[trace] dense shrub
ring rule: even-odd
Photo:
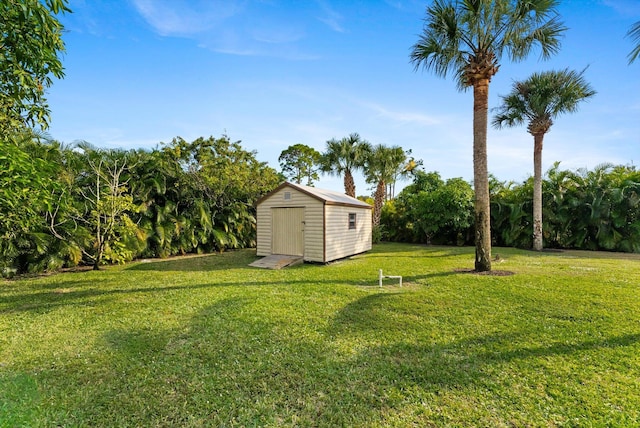
[[[121,263],[140,257],[159,257],[196,252],[222,251],[229,248],[242,248],[255,246],[255,200],[278,185],[280,178],[276,171],[256,159],[256,153],[244,150],[239,142],[233,142],[226,136],[219,138],[200,138],[190,143],[178,138],[151,151],[136,150],[112,151],[97,149],[86,143],[81,143],[72,148],[25,134],[3,139],[1,149],[0,182],[2,186],[0,232],[0,267],[5,275],[30,271],[37,272],[83,263],[92,264],[97,268],[101,263]]]
[[[417,170],[414,174],[414,181],[402,191],[394,201],[388,202],[382,212],[381,222],[387,231],[389,239],[396,241],[431,243],[454,245],[462,245],[469,242],[472,237],[470,231],[473,221],[473,191],[470,185],[460,178],[449,179],[445,183],[436,172],[427,173]]]
[[[556,248],[640,252],[640,172],[633,166],[603,164],[591,170],[579,169],[575,171],[561,170],[557,162],[547,173],[543,181],[543,234],[545,247]],[[395,201],[387,203],[382,213],[382,223],[390,240],[402,242],[418,242],[456,245],[472,243],[473,192],[469,184],[460,179],[442,180],[438,174],[418,171],[414,177],[414,182],[403,190]],[[533,231],[532,208],[533,184],[531,178],[521,183],[501,182],[493,177],[490,181],[492,241],[494,245],[531,248]]]

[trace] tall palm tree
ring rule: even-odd
[[[427,8],[424,28],[419,40],[413,47],[410,58],[416,68],[422,67],[444,78],[452,71],[460,89],[473,88],[473,134],[476,250],[475,271],[491,271],[490,209],[486,143],[488,115],[488,93],[490,80],[498,71],[502,57],[506,55],[513,61],[518,61],[526,58],[534,46],[540,46],[542,58],[547,58],[558,51],[560,37],[565,28],[556,11],[558,0],[434,0],[433,4]]]
[[[353,133],[348,136],[339,140],[333,139],[327,141],[327,148],[321,159],[321,170],[325,173],[336,175],[343,175],[345,192],[349,196],[355,197],[356,190],[353,176],[353,172],[364,167],[364,164],[371,149],[370,144],[356,133]]]
[[[628,56],[629,60],[629,64],[633,63],[640,54],[640,21],[633,24],[627,34],[627,37],[630,37],[635,45],[634,47]]]
[[[374,195],[374,206],[372,220],[373,227],[380,224],[381,211],[386,199],[387,184],[394,180],[400,167],[406,164],[406,153],[400,146],[389,147],[379,144],[372,148],[366,161],[365,166],[365,174],[367,183],[376,184],[376,189]]]
[[[534,177],[533,200],[533,249],[540,252],[543,247],[542,222],[542,153],[544,136],[550,129],[555,118],[562,114],[576,112],[580,102],[592,97],[596,93],[585,80],[583,76],[584,70],[579,73],[572,70],[564,70],[535,73],[525,80],[513,83],[512,91],[507,96],[502,96],[503,104],[498,108],[498,112],[493,121],[493,125],[498,128],[518,126],[526,122],[528,131],[534,138]]]

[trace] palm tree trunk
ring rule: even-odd
[[[384,181],[379,181],[374,195],[374,205],[372,221],[373,226],[379,226],[380,222],[381,215],[381,211],[383,207],[386,196],[386,186]]]
[[[534,135],[534,174],[533,197],[533,250],[538,251],[542,251],[543,247],[542,220],[542,153],[544,133]]]
[[[478,79],[473,86],[474,92],[473,131],[474,136],[473,143],[474,182],[475,200],[475,242],[476,246],[475,263],[475,271],[482,272],[491,270],[491,243],[490,220],[490,202],[487,159],[487,136],[489,79]]]
[[[352,197],[355,197],[355,185],[353,177],[350,170],[345,170],[344,175],[344,182],[345,194]]]

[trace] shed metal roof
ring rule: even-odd
[[[342,193],[330,190],[317,188],[288,182],[284,182],[273,191],[264,196],[257,201],[256,206],[264,200],[268,198],[273,194],[279,191],[285,187],[289,187],[293,189],[297,190],[323,202],[328,205],[336,205],[349,206],[368,209],[372,209],[373,207],[367,203]]]

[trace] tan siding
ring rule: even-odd
[[[322,213],[323,203],[314,198],[292,188],[285,187],[261,202],[257,207],[257,256],[263,256],[270,255],[272,246],[272,208],[293,207],[305,207],[304,245],[304,259],[308,261],[322,261],[323,248],[322,233]],[[285,192],[290,193],[291,198],[288,200],[283,199]]]
[[[270,208],[264,203],[257,206],[257,256],[266,256],[271,254],[271,219]]]
[[[291,207],[279,207],[271,209],[272,225],[272,253],[279,254],[302,256],[304,255],[304,236],[305,208]]]
[[[371,210],[352,207],[333,206],[329,204],[326,211],[326,261],[334,260],[370,250],[372,244],[371,237]],[[348,223],[349,213],[356,213],[356,228],[349,230]]]
[[[308,205],[305,212],[305,254],[304,258],[306,261],[323,262],[324,247],[323,236],[324,238],[323,221],[323,213],[324,203],[313,199],[313,202]]]

